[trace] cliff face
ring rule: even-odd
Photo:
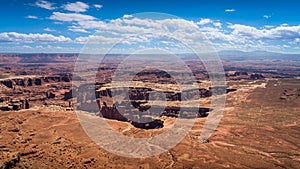
[[[72,77],[68,74],[64,74],[59,76],[45,76],[41,77],[33,76],[26,76],[20,77],[18,76],[14,78],[7,78],[0,80],[0,86],[2,90],[0,98],[0,109],[4,111],[16,110],[27,109],[34,106],[51,105],[56,105],[66,107],[71,107],[71,103],[69,102],[72,97],[72,92],[70,89],[70,84]]]
[[[180,102],[182,99],[182,92],[163,91],[165,99],[167,103],[166,106],[162,105],[155,105],[148,103],[151,99],[149,95],[153,92],[153,89],[145,87],[130,87],[129,91],[125,92],[128,100],[124,99],[117,101],[112,97],[119,97],[124,94],[124,90],[122,87],[118,88],[114,88],[106,87],[101,88],[95,92],[96,102],[94,101],[92,92],[86,92],[89,90],[87,86],[82,86],[78,89],[78,93],[77,100],[80,105],[76,108],[87,111],[96,112],[101,111],[99,115],[105,118],[113,119],[121,121],[128,121],[133,125],[137,127],[147,129],[158,128],[163,127],[163,122],[154,117],[160,116],[177,117],[187,118],[198,117],[203,117],[207,116],[207,112],[209,112],[209,108],[199,108],[198,112],[192,112],[196,109],[192,108],[190,112],[185,112],[185,114],[180,114],[180,107],[176,106],[175,102]],[[200,95],[198,98],[210,97],[212,94],[212,90],[201,88],[196,90]],[[185,91],[185,99],[195,99],[195,93],[196,91],[192,90]],[[151,97],[160,98],[160,96],[156,96],[155,93]],[[95,107],[96,104],[99,107]]]
[[[12,88],[15,86],[27,87],[30,86],[39,86],[43,85],[43,83],[61,82],[70,82],[71,80],[71,76],[67,75],[63,76],[55,76],[37,77],[29,77],[19,78],[15,78],[0,80],[0,83],[7,87],[8,88]]]
[[[243,80],[241,79],[250,80],[254,80],[263,79],[266,77],[260,73],[251,73],[244,71],[227,71],[226,74],[227,79],[230,80]]]

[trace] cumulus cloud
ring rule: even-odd
[[[221,28],[222,27],[222,23],[220,22],[215,22],[212,24],[216,27],[220,27]]]
[[[29,15],[27,16],[26,17],[26,18],[31,19],[38,19],[38,17],[33,15]]]
[[[271,16],[269,15],[263,15],[264,18],[267,19],[271,18]]]
[[[86,29],[93,28],[97,27],[98,31],[95,35],[89,36],[82,36],[75,39],[75,43],[84,44],[88,42],[92,44],[101,44],[100,47],[108,46],[117,43],[122,44],[120,50],[124,49],[128,49],[124,52],[128,52],[130,45],[134,45],[143,46],[151,45],[149,41],[153,41],[153,35],[157,36],[158,40],[154,43],[156,44],[160,43],[159,47],[163,49],[165,48],[171,50],[182,52],[180,51],[178,46],[173,46],[162,44],[166,41],[165,39],[165,35],[166,37],[170,36],[181,41],[183,43],[196,46],[196,44],[198,48],[203,48],[197,44],[201,43],[207,40],[200,34],[193,33],[196,31],[200,32],[197,25],[195,22],[182,19],[146,19],[138,18],[131,16],[133,17],[125,17],[113,20],[107,22],[97,21],[82,21],[78,22],[78,26]]]
[[[250,39],[260,39],[279,40],[292,40],[300,37],[300,25],[296,26],[280,26],[268,29],[266,28],[260,29],[250,26],[238,24],[233,24],[235,25],[229,25],[228,27],[231,29],[233,29],[232,34],[237,36],[244,37]]]
[[[75,42],[80,44],[84,44],[90,41],[90,43],[108,44],[113,44],[119,41],[121,39],[114,37],[108,37],[100,35],[91,35],[84,37],[85,36],[77,37],[75,40]]]
[[[92,16],[83,14],[73,13],[65,13],[57,12],[53,12],[53,13],[50,17],[50,19],[55,20],[67,22],[78,21],[95,20],[96,18]]]
[[[213,22],[211,21],[213,20],[206,18],[202,19],[204,18],[202,18],[199,22],[196,23],[200,25],[205,25]]]
[[[134,16],[127,14],[125,14],[124,13],[123,18],[128,19],[128,18],[132,18]]]
[[[237,10],[233,9],[226,9],[225,12],[235,12]]]
[[[55,6],[54,8],[54,3],[49,2],[45,0],[39,0],[35,2],[35,5],[41,8],[48,9],[49,10],[53,10],[57,8]]]
[[[156,34],[170,32],[185,43],[190,44],[200,42],[203,37],[196,32],[191,31],[195,26],[214,44],[221,47],[228,47],[228,49],[237,49],[241,50],[250,49],[256,50],[256,48],[260,50],[270,50],[272,49],[277,50],[281,48],[279,47],[286,48],[290,46],[284,46],[281,44],[288,42],[295,42],[295,39],[300,39],[300,25],[292,26],[287,25],[273,26],[268,26],[260,28],[247,25],[226,23],[226,27],[222,25],[221,21],[216,21],[206,18],[196,22],[177,19],[164,19],[160,20],[144,19],[132,17],[124,17],[119,19],[113,20],[107,23],[98,24],[98,28],[102,31],[106,31],[114,35],[122,37],[133,35],[140,33],[155,32]]]
[[[75,27],[71,27],[67,30],[74,32],[83,33],[88,33],[88,31],[84,29]]]
[[[99,4],[94,4],[94,7],[97,9],[101,9],[103,6]]]
[[[222,27],[222,23],[219,21],[214,21],[208,18],[201,18],[203,19],[199,19],[201,20],[195,23],[201,26],[209,24],[211,24],[216,27],[220,27],[221,28]]]
[[[48,27],[43,29],[45,30],[44,31],[50,32],[54,32],[57,31]]]
[[[78,21],[77,24],[78,24],[80,28],[87,29],[99,29],[103,27],[105,27],[106,23],[102,21],[90,20],[81,20],[83,21]]]
[[[201,32],[205,35],[205,37],[214,42],[221,41],[227,43],[232,43],[234,42],[239,43],[243,43],[243,39],[239,38],[237,38],[234,36],[230,34],[227,34],[222,30],[218,28],[206,27],[202,27],[204,28],[200,28]]]
[[[64,9],[69,11],[76,12],[83,12],[87,11],[87,10],[89,7],[90,6],[85,3],[78,1],[77,2],[71,3],[66,4],[62,6]]]
[[[133,18],[127,18],[112,20],[109,24],[114,26],[109,27],[115,30],[117,29],[112,27],[118,26],[125,29],[128,25],[129,26],[131,27],[127,31],[132,31],[136,30],[145,31],[155,29],[158,31],[160,30],[165,31],[173,31],[186,30],[198,28],[197,24],[195,22],[182,19],[162,19],[158,20],[148,19],[144,19],[132,17]],[[126,31],[126,29],[123,30]]]
[[[211,41],[218,49],[228,49],[247,50],[251,49],[258,50],[276,50],[292,48],[292,45],[297,45],[300,41],[300,25],[292,26],[285,24],[278,26],[267,25],[263,27],[256,27],[247,25],[227,23],[218,20],[214,20],[207,18],[203,18],[198,21],[189,21],[182,19],[172,19],[168,18],[164,19],[157,19],[138,18],[134,16],[126,14],[121,18],[103,21],[89,15],[81,14],[79,10],[73,10],[73,13],[53,12],[49,18],[59,23],[66,22],[70,22],[73,24],[67,28],[69,31],[81,33],[97,32],[97,35],[84,36],[76,37],[73,41],[69,38],[62,36],[56,36],[49,34],[21,34],[13,32],[3,33],[0,34],[0,42],[15,42],[19,43],[46,42],[73,42],[75,45],[84,44],[91,41],[104,44],[108,46],[119,41],[121,39],[125,39],[121,44],[128,45],[136,44],[142,46],[146,46],[144,43],[148,41],[149,37],[136,37],[137,34],[169,34],[189,45],[196,45],[207,39]],[[228,9],[227,12],[234,12],[234,9]],[[49,28],[44,28],[45,31],[53,31]],[[168,49],[173,50],[170,46],[166,46]],[[199,28],[203,35],[199,34]],[[163,42],[161,39],[159,42]],[[206,37],[205,39],[202,35]]]
[[[4,33],[0,33],[0,42],[4,42],[23,43],[44,42],[48,43],[49,42],[55,43],[58,42],[69,42],[72,40],[69,38],[65,37],[61,35],[59,36],[55,36],[51,34],[35,34],[29,33],[31,34],[26,34],[14,32],[2,32]]]
[[[203,36],[199,34],[199,30],[196,22],[192,21],[188,21],[183,19],[160,19],[156,20],[150,19],[143,19],[125,15],[124,17],[106,22],[95,20],[78,21],[76,25],[70,29],[99,29],[98,33],[102,36],[92,37],[94,36],[75,38],[76,43],[83,43],[87,42],[89,38],[95,39],[105,43],[112,42],[116,42],[116,39],[130,38],[123,42],[127,44],[132,44],[140,42],[147,42],[146,38],[138,37],[140,38],[132,38],[138,34],[145,34],[149,33],[162,34],[171,34],[175,37],[179,39],[183,42],[188,44],[192,44],[201,43],[201,41],[205,41]],[[207,35],[209,39],[214,40],[218,39],[226,41],[233,40],[229,35],[225,35],[220,29],[222,24],[219,21],[215,22],[209,19],[203,20],[201,24],[207,23],[211,23],[210,27],[202,27],[201,30],[203,32]],[[103,38],[106,37],[107,39]]]
[[[274,28],[276,26],[270,25],[265,25],[264,28],[271,29],[269,28]]]

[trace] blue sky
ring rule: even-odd
[[[75,1],[39,0],[35,1],[25,0],[1,1],[0,30],[0,52],[4,53],[9,52],[28,52],[32,53],[39,52],[79,52],[86,42],[92,38],[99,40],[99,41],[112,44],[119,39],[125,36],[131,36],[135,33],[139,33],[137,27],[150,29],[149,25],[153,26],[152,31],[159,31],[159,23],[163,25],[168,24],[173,29],[177,29],[176,25],[185,24],[178,20],[171,24],[164,22],[143,21],[143,19],[135,20],[135,16],[131,16],[131,14],[143,12],[160,12],[175,15],[198,27],[205,37],[212,42],[213,46],[218,50],[241,50],[246,51],[263,50],[275,52],[300,53],[300,19],[299,10],[300,2],[295,0],[267,1],[259,0],[187,0],[183,1],[167,0],[154,0],[150,1],[130,0],[97,0]],[[129,46],[142,46],[140,39],[132,43],[128,43]],[[187,43],[190,37],[181,35]],[[137,23],[130,22],[129,20],[137,21]],[[196,37],[191,40],[197,41]],[[95,32],[100,32],[95,36]]]

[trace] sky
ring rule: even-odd
[[[160,38],[162,34],[170,36],[189,46],[196,47],[204,43],[205,38],[217,51],[226,50],[257,51],[256,50],[286,53],[300,53],[300,17],[299,12],[300,1],[294,0],[275,0],[271,1],[263,0],[187,0],[183,1],[169,0],[153,0],[149,1],[131,0],[84,0],[76,1],[70,0],[66,1],[50,0],[2,0],[0,10],[0,53],[79,53],[85,45],[93,41],[97,41],[97,47],[101,50],[106,50],[118,42],[118,52],[134,50],[138,48],[144,48],[155,40],[156,46],[169,50],[177,50],[179,46],[169,42],[170,38]],[[162,13],[163,18],[155,19],[151,13],[142,16],[134,14],[143,12],[154,12]],[[173,15],[171,18],[167,14]]]

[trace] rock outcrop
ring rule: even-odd
[[[292,89],[285,89],[281,96],[280,97],[281,100],[294,101],[292,100],[300,99],[300,89],[294,88]]]
[[[249,79],[254,80],[261,79],[265,78],[262,74],[254,73],[250,75]]]

